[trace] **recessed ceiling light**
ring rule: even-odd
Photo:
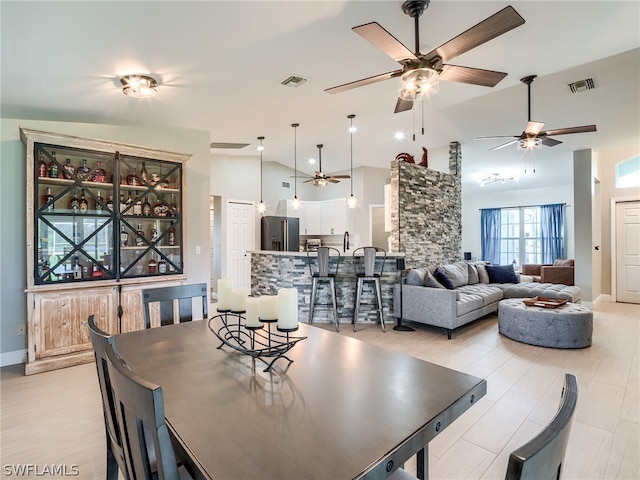
[[[136,98],[147,98],[155,96],[157,93],[157,82],[153,77],[146,75],[126,75],[121,78],[121,82],[123,86],[123,93],[128,96]]]

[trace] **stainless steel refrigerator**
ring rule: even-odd
[[[299,219],[295,217],[265,216],[261,218],[261,250],[290,251],[299,251]]]

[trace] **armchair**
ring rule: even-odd
[[[574,259],[556,259],[553,264],[525,264],[521,265],[521,274],[532,276],[534,282],[561,284],[572,286],[575,284],[574,275]]]

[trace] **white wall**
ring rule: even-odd
[[[26,336],[17,336],[17,325],[26,323],[26,261],[25,220],[26,216],[25,195],[26,184],[25,149],[19,137],[19,126],[52,132],[132,144],[173,151],[193,154],[186,164],[187,246],[185,258],[186,272],[191,283],[209,282],[209,262],[203,258],[209,251],[209,132],[165,127],[139,126],[124,126],[48,121],[39,121],[2,118],[1,123],[0,210],[1,214],[0,229],[0,269],[1,274],[0,294],[0,364],[19,363],[6,359],[26,348]],[[201,246],[201,255],[195,255],[195,245]]]

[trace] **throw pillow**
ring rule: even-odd
[[[411,269],[408,273],[406,279],[406,284],[408,285],[423,286],[424,284],[425,277],[427,270],[423,268],[419,268],[417,269]]]
[[[468,271],[468,283],[469,285],[478,284],[480,280],[479,281],[478,271],[475,265],[474,265],[470,263],[468,265],[467,263]]]
[[[489,265],[485,266],[489,279],[490,283],[518,283],[518,281],[512,264],[507,265],[497,266]]]
[[[437,281],[442,284],[445,288],[453,290],[455,287],[454,285],[441,267],[437,267],[435,271],[434,276]]]
[[[483,262],[479,263],[476,263],[475,266],[477,270],[478,273],[479,283],[488,284],[489,282],[489,277],[486,268],[486,264]]]
[[[458,287],[463,286],[468,284],[468,270],[467,263],[463,261],[441,266],[446,275],[451,281],[454,287]]]
[[[444,289],[445,287],[440,283],[434,277],[428,270],[424,278],[424,285],[425,287],[436,288],[440,288]]]

